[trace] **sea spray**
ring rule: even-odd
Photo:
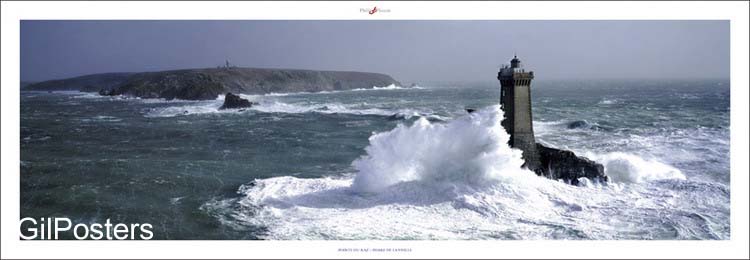
[[[410,126],[401,124],[391,131],[373,135],[369,138],[370,144],[366,149],[367,154],[352,163],[357,172],[352,186],[354,190],[362,192],[376,192],[400,182],[415,181],[460,183],[472,185],[494,181],[505,176],[532,174],[520,168],[523,163],[520,150],[510,148],[507,144],[509,136],[500,124],[503,114],[499,107],[495,105],[446,123],[432,123],[422,117]]]

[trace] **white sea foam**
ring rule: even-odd
[[[146,109],[144,116],[149,117],[172,117],[186,115],[206,114],[219,113],[229,113],[237,111],[225,110],[221,110],[217,109],[221,106],[221,103],[215,102],[203,102],[199,103],[193,103],[185,105],[181,105],[162,107],[152,108]]]
[[[125,95],[121,95],[107,96],[92,92],[71,92],[65,94],[71,95],[71,99],[87,99],[97,101],[117,101],[136,102],[149,104],[172,103],[190,103],[201,102],[199,101],[191,100],[173,99],[169,100],[164,98],[144,98],[133,96]]]
[[[308,113],[312,112],[328,114],[344,114],[367,115],[396,116],[407,118],[422,116],[431,116],[427,113],[422,113],[418,111],[409,109],[398,109],[366,108],[360,108],[355,104],[329,103],[312,104],[306,103],[287,103],[276,100],[263,100],[257,105],[252,107],[253,110],[269,113]],[[436,116],[435,116],[435,118],[442,119]]]
[[[604,165],[606,174],[615,182],[639,183],[657,180],[674,179],[685,180],[686,178],[679,169],[658,161],[650,159],[644,159],[636,155],[618,152],[599,155],[590,153],[585,156]]]
[[[85,92],[75,92],[69,91],[71,92],[56,92],[54,93],[61,94],[71,95],[70,99],[71,98],[80,99],[96,99],[107,98],[107,96],[103,96],[98,94],[99,93]]]
[[[580,130],[568,128],[568,121],[561,121],[533,122],[538,141],[554,146],[539,138],[559,144],[573,144],[573,147],[560,147],[567,149],[571,149],[584,156],[600,163],[605,167],[605,172],[614,183],[643,183],[667,179],[684,180],[688,177],[680,170],[672,165],[701,161],[703,156],[720,156],[725,150],[715,151],[709,148],[705,148],[699,153],[694,152],[694,147],[724,147],[728,144],[722,142],[723,138],[713,138],[718,135],[714,130],[697,128],[693,129],[682,129],[668,128],[658,129],[653,132],[624,131],[622,132],[590,131],[587,127],[583,133],[572,133]],[[606,147],[589,145],[597,142],[606,142]]]
[[[230,212],[231,218],[220,218],[226,225],[255,225],[264,227],[269,231],[262,237],[268,239],[459,239],[482,238],[513,238],[526,236],[533,233],[544,234],[544,226],[528,226],[529,233],[517,234],[509,230],[513,229],[517,217],[534,221],[541,221],[569,207],[579,209],[583,206],[569,206],[576,203],[564,203],[565,199],[560,199],[560,205],[548,200],[544,193],[530,189],[515,189],[509,185],[501,184],[479,191],[463,185],[454,186],[415,181],[393,185],[378,193],[360,193],[352,188],[353,178],[336,179],[332,178],[302,179],[287,176],[260,180],[253,186],[242,187],[242,198],[237,201],[224,201],[206,204],[203,208],[210,211],[220,211],[236,207],[227,204],[240,203],[246,209],[261,208],[257,211]],[[572,186],[549,181],[550,185],[570,189],[577,188]]]
[[[284,96],[297,95],[320,94],[331,94],[348,92],[353,91],[366,91],[389,90],[404,90],[425,89],[419,86],[410,87],[406,87],[398,86],[393,84],[386,86],[382,87],[374,86],[370,88],[359,88],[347,90],[335,90],[329,91],[307,92],[301,92],[279,93],[271,93],[263,95],[265,96]]]
[[[341,114],[368,115],[395,116],[408,119],[414,117],[426,117],[431,119],[444,120],[446,118],[427,112],[423,112],[408,108],[396,109],[386,109],[373,107],[363,108],[358,104],[326,103],[320,103],[284,102],[272,96],[270,97],[258,95],[248,95],[240,94],[241,97],[257,103],[250,108],[246,109],[235,109],[219,110],[224,99],[224,95],[220,95],[216,100],[210,101],[202,101],[174,102],[175,106],[153,108],[146,111],[145,116],[150,117],[171,117],[185,115],[224,113],[234,113],[252,111],[256,111],[268,113],[306,113]]]
[[[362,88],[352,89],[352,91],[362,91],[381,90],[400,90],[419,89],[423,89],[423,88],[418,86],[410,87],[406,87],[398,86],[394,84],[389,85],[384,87],[380,87],[374,86],[371,88]]]
[[[79,119],[83,122],[119,122],[123,120],[121,119],[116,117],[110,116],[99,115],[92,118],[89,118]]]
[[[616,99],[607,99],[605,98],[598,102],[599,105],[609,105],[616,104],[620,103],[620,101]]]
[[[143,99],[144,103],[165,104],[174,104],[170,106],[150,108],[145,112],[145,117],[171,117],[189,115],[210,114],[235,113],[247,111],[246,109],[235,109],[219,110],[223,103],[225,95],[219,95],[215,100],[193,101],[182,100],[174,99],[176,100],[154,99]],[[248,95],[240,95],[241,97],[249,100],[255,102],[258,96]]]

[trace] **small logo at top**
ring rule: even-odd
[[[373,15],[377,13],[386,13],[390,12],[390,9],[385,9],[379,8],[376,6],[375,5],[372,9],[368,8],[360,8],[360,12],[363,13],[368,13],[369,15]]]

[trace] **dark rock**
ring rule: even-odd
[[[583,157],[576,156],[573,152],[554,148],[550,148],[537,143],[537,150],[540,156],[541,166],[537,169],[531,169],[541,176],[557,180],[562,180],[576,186],[579,182],[579,178],[584,177],[596,182],[607,182],[609,178],[605,175],[603,165]]]
[[[472,113],[476,111],[476,109],[470,108],[466,108],[467,113]]]
[[[258,104],[249,101],[246,99],[240,97],[240,96],[232,94],[233,93],[227,93],[225,97],[223,105],[218,109],[222,109],[243,108],[247,108]]]

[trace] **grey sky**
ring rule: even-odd
[[[106,72],[133,72],[188,68],[215,67],[228,59],[237,66],[331,70],[349,70],[386,73],[403,82],[438,81],[493,81],[499,64],[508,62],[516,52],[527,68],[535,71],[537,79],[640,78],[729,78],[729,21],[723,21],[21,21],[21,80],[34,81]]]

